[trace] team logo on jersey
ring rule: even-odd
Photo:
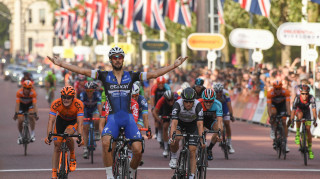
[[[179,110],[175,108],[174,110],[173,108],[172,115],[176,115],[177,114],[177,110]]]

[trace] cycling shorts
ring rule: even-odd
[[[223,121],[230,121],[230,113],[229,112],[225,114],[223,116]]]
[[[300,109],[302,108],[297,107],[296,111],[296,115],[298,112],[302,112],[303,114],[303,118],[307,119],[306,120],[306,123],[304,124],[309,125],[311,125],[311,113],[310,108],[304,109]]]
[[[204,120],[203,122],[203,126],[210,130],[212,130],[214,125],[217,121],[216,119],[212,118],[212,120]]]
[[[54,133],[61,134],[63,134],[64,133],[66,129],[71,129],[75,132],[78,130],[76,130],[78,126],[77,120],[75,120],[67,121],[63,119],[58,115],[56,119],[56,124],[55,126]],[[54,142],[56,139],[59,143],[60,142],[62,141],[62,137],[59,137],[57,136],[53,138]]]
[[[182,133],[188,133],[194,135],[198,135],[198,132],[197,125],[183,125],[185,124],[179,121],[177,126],[177,130],[178,130]],[[199,141],[199,138],[197,137],[190,137],[189,140],[189,145],[197,146]]]
[[[274,108],[277,112],[277,114],[285,113],[286,111],[286,101],[284,101],[280,103],[272,103],[272,108]]]
[[[131,113],[128,113],[122,110],[121,110],[116,113],[110,114],[109,114],[107,119],[107,123],[104,128],[101,135],[102,137],[105,135],[110,135],[115,138],[118,137],[120,128],[123,127],[125,128],[125,137],[129,139],[141,139],[142,137],[140,131],[139,131],[133,116]]]
[[[94,114],[99,114],[98,108],[96,107],[94,108],[84,108],[84,118],[92,118]],[[90,124],[90,121],[85,121],[84,120],[83,125],[87,125]]]
[[[31,112],[29,111],[33,110],[33,104],[31,103],[28,104],[20,103],[19,110],[19,114],[21,114],[25,112]]]

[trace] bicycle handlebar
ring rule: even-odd
[[[71,135],[67,133],[59,134],[50,132],[48,136],[49,143],[50,143],[52,142],[51,137],[54,136],[63,137],[61,138],[65,139],[69,137],[76,137],[78,138],[77,143],[80,144],[81,142],[81,135],[79,134],[75,135],[73,134]]]
[[[111,152],[112,150],[112,143],[115,142],[121,141],[124,142],[124,146],[128,144],[130,142],[136,142],[138,141],[143,143],[144,145],[144,141],[143,137],[142,139],[131,139],[123,138],[119,138],[113,139],[115,138],[111,137],[109,147],[108,152]],[[144,147],[142,147],[142,153],[144,153]]]
[[[203,144],[205,144],[205,138],[204,131],[201,136],[199,135],[192,134],[186,133],[180,134],[176,134],[176,131],[174,131],[172,136],[172,140],[174,140],[176,136],[187,137],[193,137],[202,138],[203,140]]]

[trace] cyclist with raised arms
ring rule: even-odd
[[[282,114],[287,113],[288,115],[291,113],[290,106],[290,92],[282,87],[282,82],[277,80],[273,82],[273,88],[267,92],[267,111],[270,118],[271,130],[270,134],[270,138],[274,140],[275,138],[275,134],[274,130],[276,126],[275,120],[275,116],[278,114]],[[286,117],[285,115],[282,119],[282,123],[285,133],[287,139],[288,130],[286,122]],[[289,152],[290,150],[287,143],[286,148],[286,152]],[[275,148],[275,143],[273,140],[273,148]]]
[[[203,123],[204,127],[210,130],[218,131],[220,129],[222,133],[223,128],[222,125],[223,117],[222,119],[223,113],[222,104],[216,98],[216,94],[214,90],[212,89],[205,89],[202,94],[202,98],[198,99],[198,100],[201,104],[203,108],[203,114],[204,118]],[[212,149],[216,143],[216,142],[220,140],[217,133],[214,133],[211,138],[211,142],[207,148],[208,158],[208,160],[213,160]]]
[[[66,86],[61,91],[61,97],[52,102],[51,108],[49,114],[49,118],[47,128],[47,136],[51,133],[54,128],[54,133],[60,134],[67,133],[71,135],[77,131],[82,137],[83,135],[82,131],[83,127],[83,118],[84,114],[83,112],[84,108],[83,104],[81,100],[75,98],[75,89],[71,86]],[[62,137],[53,137],[54,145],[54,150],[52,158],[52,179],[57,179],[57,169],[59,164],[60,148],[62,140]],[[74,171],[76,168],[76,160],[74,146],[74,140],[71,138],[67,138],[67,145],[70,151],[70,163],[69,165],[70,171]],[[46,137],[45,142],[46,144],[50,145],[49,139]],[[83,145],[83,140],[81,139],[79,146]],[[53,126],[55,122],[55,127]]]
[[[223,111],[223,122],[226,128],[227,142],[227,144],[229,148],[229,153],[232,154],[235,152],[234,148],[232,147],[231,136],[231,132],[230,119],[233,123],[235,121],[233,115],[233,108],[232,108],[230,96],[228,90],[224,89],[224,86],[220,83],[218,83],[214,85],[214,90],[216,94],[216,99],[220,101],[218,102],[221,102]]]
[[[87,82],[85,85],[85,91],[80,94],[80,100],[83,102],[84,106],[84,117],[87,118],[99,118],[102,110],[101,101],[101,97],[100,92],[96,90],[97,85],[93,82]],[[89,127],[90,121],[85,121],[84,123],[83,121],[84,129],[83,127],[84,132],[84,136],[83,137],[84,141],[84,145],[83,150],[84,150],[83,154],[83,158],[88,159],[88,151],[87,147],[89,131]],[[94,121],[94,127],[95,125],[97,130],[98,129],[99,123],[98,121]]]
[[[196,92],[196,99],[202,98],[201,97],[203,92],[206,88],[203,86],[204,82],[205,81],[201,78],[197,78],[195,81],[195,84],[193,88]]]
[[[120,127],[124,127],[125,129],[126,138],[131,139],[141,139],[141,135],[131,113],[130,108],[132,84],[136,81],[143,81],[158,77],[174,69],[183,63],[188,57],[180,57],[175,60],[174,64],[158,69],[152,72],[131,72],[123,70],[123,66],[125,54],[123,50],[119,47],[115,47],[110,50],[108,55],[113,69],[112,71],[105,71],[85,69],[83,68],[65,63],[61,58],[57,57],[52,58],[48,57],[53,63],[74,72],[88,76],[101,81],[105,89],[108,104],[110,105],[109,113],[106,125],[102,131],[103,160],[106,171],[107,178],[113,179],[112,168],[113,160],[112,153],[108,151],[110,143],[111,137],[118,137]],[[132,144],[133,158],[130,163],[130,175],[133,175],[139,164],[142,156],[141,152],[142,146],[140,142],[133,142]]]
[[[203,130],[203,109],[201,103],[197,100],[195,98],[196,95],[194,90],[190,86],[181,92],[182,99],[177,100],[174,104],[172,112],[172,119],[170,135],[172,137],[173,133],[180,134],[184,131],[187,133],[202,136]],[[196,137],[190,137],[189,142],[191,174],[189,179],[193,179],[195,174],[196,168],[196,151],[199,140]],[[169,165],[173,169],[177,167],[177,152],[179,149],[179,142],[181,139],[181,137],[176,137],[173,141],[171,137],[170,140],[171,159]],[[206,145],[201,142],[203,149]],[[202,141],[201,137],[200,141]]]
[[[37,100],[37,95],[34,89],[33,88],[33,83],[29,80],[25,80],[22,84],[22,88],[19,89],[16,94],[16,101],[15,114],[13,118],[14,120],[18,119],[18,124],[19,136],[17,141],[18,145],[22,143],[22,133],[24,117],[23,113],[25,112],[29,112],[29,114],[34,113],[34,115],[30,115],[30,119],[31,137],[31,142],[35,142],[35,131],[34,133],[35,127],[35,120],[37,120],[38,119],[37,114],[38,109],[36,104]]]
[[[307,139],[309,155],[309,158],[312,159],[314,158],[314,155],[312,151],[312,135],[310,130],[311,126],[311,116],[310,105],[312,110],[313,116],[313,124],[316,128],[317,126],[317,122],[316,124],[317,116],[317,115],[315,99],[310,93],[309,95],[310,89],[308,85],[301,85],[300,88],[300,94],[295,97],[293,104],[291,113],[291,117],[288,123],[288,125],[292,123],[292,128],[295,124],[291,122],[296,114],[298,120],[301,120],[302,118],[306,119],[306,124],[305,122],[307,134]],[[296,138],[300,138],[300,128],[301,122],[297,122],[296,134]],[[299,143],[297,144],[300,144],[300,140]]]
[[[162,124],[162,126],[163,132],[162,130],[164,145],[163,157],[167,157],[169,153],[168,140],[169,139],[168,134],[168,130],[171,120],[170,122],[170,118],[162,118],[163,117],[172,116],[172,111],[174,103],[179,99],[180,99],[180,96],[176,93],[172,92],[171,90],[167,90],[164,94],[159,100],[156,105],[153,111],[154,116],[156,117],[156,121],[157,121]],[[162,114],[161,119],[159,115],[160,111],[163,112],[160,114]]]

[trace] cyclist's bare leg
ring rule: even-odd
[[[18,115],[18,122],[17,126],[18,124],[18,129],[20,133],[21,134],[22,134],[22,130],[23,126],[24,116],[22,115]]]
[[[179,141],[180,141],[182,137],[175,137],[175,141],[170,144],[170,149],[172,153],[176,153],[179,149]],[[180,134],[182,133],[178,130],[176,130],[176,134]]]
[[[113,160],[112,156],[113,150],[112,152],[108,152],[110,143],[111,136],[109,135],[105,135],[101,138],[102,144],[102,150],[103,148],[102,152],[103,162],[105,167],[111,167],[113,162]],[[112,149],[114,149],[115,145],[114,146],[113,144]]]
[[[59,160],[61,149],[60,151],[61,142],[57,141],[54,141],[54,150],[52,158],[52,167],[53,169],[57,169],[59,165]]]
[[[312,144],[312,136],[310,128],[311,128],[311,125],[306,125],[307,140],[309,146],[309,144]]]
[[[230,120],[225,120],[223,121],[226,128],[226,136],[231,139],[231,133]]]
[[[131,146],[133,154],[132,161],[131,159],[130,167],[133,169],[137,169],[139,165],[142,158],[142,152],[141,154],[142,148],[142,143],[140,142],[133,142]]]
[[[286,139],[288,135],[288,130],[286,122],[287,121],[286,117],[283,117],[282,120],[282,124],[284,129],[285,135]]]
[[[70,159],[75,159],[74,146],[74,142],[73,138],[68,138],[67,141],[67,145],[70,151]],[[73,129],[69,128],[68,128],[64,131],[67,133],[71,135],[75,133],[75,132]]]
[[[170,123],[168,122],[164,122],[162,127],[163,129],[163,140],[164,142],[168,142],[168,130]]]
[[[196,168],[196,151],[197,147],[192,145],[189,145],[190,155],[190,165],[191,173],[194,174],[195,174]]]
[[[84,146],[86,147],[88,143],[88,136],[89,128],[89,124],[85,124],[87,125],[83,125],[83,131],[84,135],[83,138],[84,142]]]
[[[299,113],[298,111],[296,115],[299,121],[300,120],[303,118],[303,112],[299,111]],[[299,128],[299,130],[301,126],[301,122],[296,122],[296,128]],[[300,134],[300,131],[299,132]]]
[[[217,140],[218,134],[217,133],[213,133],[212,137],[211,138],[211,143],[214,144],[218,141]],[[212,125],[212,130],[217,131],[219,130],[217,121],[216,123],[214,123],[213,127]],[[223,131],[223,127],[220,132],[222,133]]]
[[[272,126],[274,130],[276,127],[275,119],[273,118],[271,118],[271,116],[276,116],[277,114],[277,109],[273,107],[271,110],[270,122],[270,123]]]

